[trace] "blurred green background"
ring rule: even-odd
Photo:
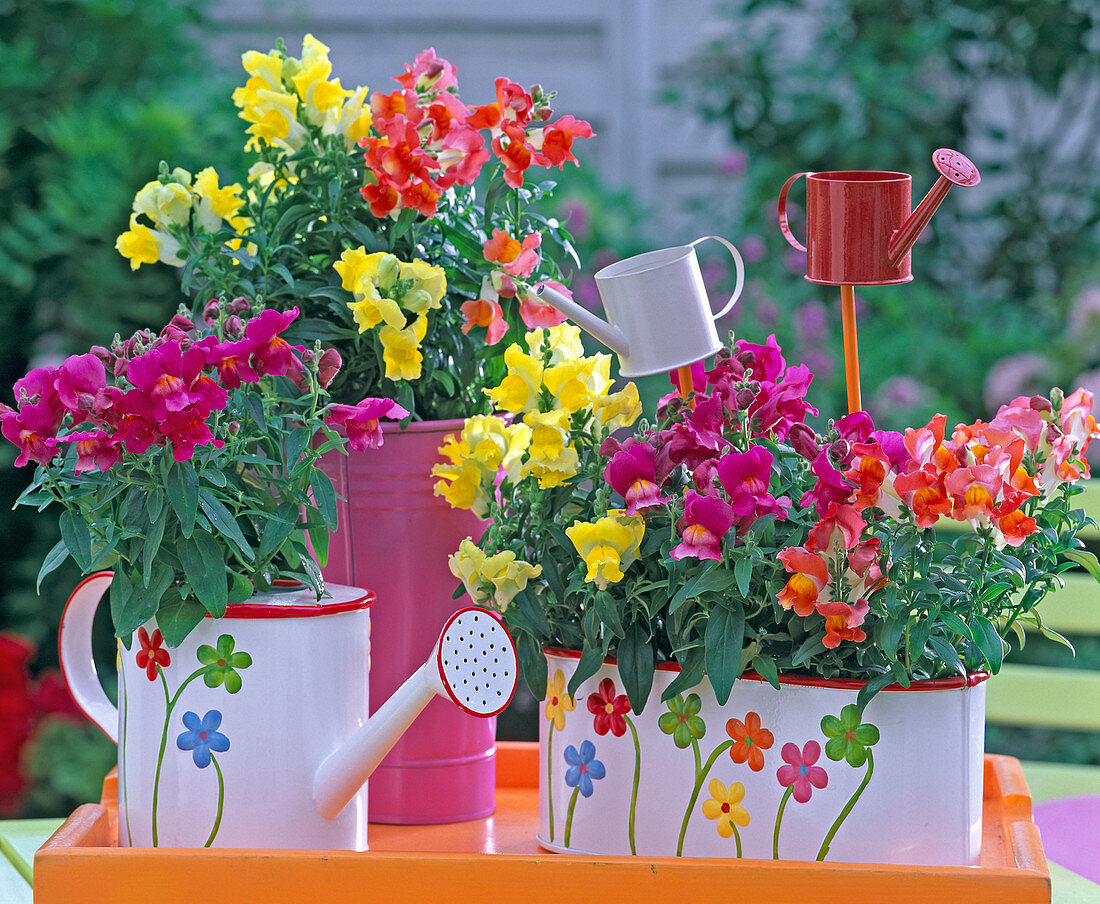
[[[804,360],[818,376],[810,397],[825,415],[845,411],[839,318],[834,290],[804,282],[804,258],[786,245],[775,224],[775,199],[786,176],[805,170],[877,168],[913,173],[914,203],[934,181],[930,152],[943,145],[959,147],[979,165],[984,180],[978,190],[953,190],[914,251],[914,283],[857,292],[865,405],[881,425],[896,428],[923,423],[938,410],[959,421],[987,417],[1012,397],[1057,385],[1100,390],[1100,166],[1100,39],[1095,4],[1073,0],[898,0],[886,9],[875,0],[743,0],[719,7],[713,28],[645,89],[679,122],[709,124],[727,137],[696,195],[689,188],[673,199],[692,235],[714,232],[735,240],[749,267],[744,297],[721,327],[758,342],[774,331],[791,361]],[[193,170],[209,164],[239,174],[242,132],[228,95],[241,80],[238,67],[208,53],[225,21],[210,22],[206,5],[162,0],[0,0],[0,312],[0,399],[11,403],[10,387],[28,368],[167,320],[182,298],[175,271],[154,265],[133,273],[114,249],[134,196],[163,159]],[[56,630],[61,606],[78,575],[63,567],[34,589],[40,560],[57,539],[56,517],[20,508],[0,524],[0,815],[61,814],[98,795],[101,778],[114,759],[114,747],[75,713],[56,677]],[[577,300],[598,307],[592,272],[617,258],[670,244],[666,198],[659,213],[634,195],[629,174],[610,179],[607,167],[565,171],[556,201],[558,216],[569,221],[585,268],[573,276]],[[999,730],[989,736],[990,748],[1026,757],[1100,764],[1100,742],[1093,736]],[[29,477],[11,467],[16,452],[0,446],[0,504],[7,511]],[[730,286],[730,271],[720,258],[707,258],[703,271],[714,296]],[[1077,665],[1100,668],[1100,643],[1079,644]],[[1067,660],[1060,649],[1033,643],[1023,658]],[[513,737],[532,731],[522,713],[501,725]],[[654,379],[643,388],[650,401],[668,389]],[[265,51],[280,35],[272,32],[254,46]],[[108,631],[99,645],[113,659]],[[793,231],[805,234],[795,205]],[[422,47],[401,48],[408,60]]]

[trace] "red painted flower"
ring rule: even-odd
[[[750,770],[760,772],[764,767],[764,756],[762,751],[771,747],[774,742],[773,734],[768,730],[761,727],[760,716],[754,712],[748,712],[744,721],[733,719],[727,720],[726,732],[735,743],[729,752],[734,763],[748,763]]]
[[[138,628],[138,637],[141,648],[136,655],[136,662],[139,668],[144,668],[150,681],[156,681],[158,664],[162,669],[170,665],[170,656],[167,650],[162,647],[163,638],[160,629],[155,629],[151,638],[145,628]]]
[[[631,707],[628,698],[624,693],[616,696],[614,681],[606,677],[600,684],[597,692],[589,695],[587,702],[588,710],[595,716],[594,729],[598,735],[606,735],[609,730],[616,737],[621,737],[626,731],[625,715],[630,712]]]
[[[807,803],[811,798],[813,788],[823,789],[827,784],[827,774],[825,769],[813,765],[819,758],[821,751],[820,745],[812,740],[807,742],[800,752],[796,744],[788,742],[782,749],[781,755],[786,764],[777,769],[777,779],[781,785],[793,787],[793,797],[800,803]]]

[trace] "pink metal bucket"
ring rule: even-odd
[[[465,596],[451,599],[456,583],[446,560],[464,537],[480,538],[484,525],[468,511],[451,509],[444,499],[433,494],[434,479],[429,475],[445,435],[461,431],[464,421],[413,422],[404,432],[395,425],[384,424],[384,446],[362,453],[327,453],[320,462],[341,497],[338,530],[332,537],[325,579],[357,586],[368,580],[379,602],[371,612],[372,652],[369,685],[371,702],[387,700],[430,651],[440,624],[471,601]],[[368,812],[371,823],[424,824],[472,820],[490,815],[495,809],[495,718],[476,719],[443,700],[432,700],[370,779]]]

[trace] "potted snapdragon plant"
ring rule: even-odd
[[[34,477],[18,504],[60,507],[61,540],[43,561],[40,578],[71,556],[85,576],[63,615],[60,641],[62,668],[79,705],[119,746],[120,844],[205,846],[256,842],[258,802],[267,796],[267,831],[288,830],[300,817],[288,787],[255,780],[254,758],[274,744],[267,703],[286,698],[308,677],[295,667],[296,650],[327,646],[315,680],[346,680],[366,697],[368,591],[325,584],[321,571],[338,514],[332,482],[316,465],[321,455],[349,446],[362,450],[382,444],[380,419],[406,417],[406,411],[390,400],[370,398],[353,405],[331,403],[326,388],[340,368],[338,353],[292,344],[285,336],[299,312],[261,311],[238,330],[212,331],[179,314],[157,334],[147,331],[31,372],[15,385],[15,407],[3,411],[2,434],[19,448],[16,466],[35,465]],[[91,651],[92,615],[105,592],[118,645],[118,709],[105,695],[95,674]],[[301,729],[326,740],[351,731],[339,716],[302,715]],[[363,674],[325,674],[329,663],[358,663]],[[323,837],[337,847],[346,827],[322,827]]]
[[[1076,481],[1089,473],[1083,453],[1098,432],[1087,391],[1017,399],[990,421],[948,428],[943,415],[902,433],[877,430],[868,415],[856,412],[815,431],[807,395],[813,376],[804,365],[788,365],[773,336],[763,345],[740,340],[692,373],[694,385],[662,400],[655,420],[638,422],[627,437],[611,437],[591,409],[576,408],[576,384],[561,379],[560,343],[509,349],[510,373],[492,398],[515,417],[497,460],[469,420],[452,469],[440,468],[451,502],[484,506],[494,526],[456,551],[451,567],[475,599],[501,608],[516,638],[526,680],[546,704],[541,726],[540,842],[549,849],[620,854],[816,859],[967,865],[980,853],[984,680],[1002,666],[1008,634],[1027,625],[1060,640],[1044,626],[1037,605],[1075,562],[1098,574],[1094,559],[1075,536],[1087,518],[1073,503]],[[559,467],[551,483],[542,474],[551,451]],[[552,449],[544,425],[555,424]]]
[[[555,190],[543,171],[576,163],[574,144],[593,135],[589,123],[552,111],[553,92],[497,78],[480,105],[469,105],[459,97],[455,67],[428,48],[386,88],[346,87],[334,76],[326,45],[307,34],[299,59],[281,44],[267,54],[251,50],[241,58],[248,80],[233,93],[252,163],[245,178],[232,182],[209,168],[193,173],[166,165],[136,196],[130,228],[119,237],[118,249],[135,267],[156,261],[180,268],[184,287],[194,298],[195,314],[216,323],[235,317],[235,298],[272,310],[302,309],[289,336],[337,349],[346,365],[329,388],[336,400],[349,403],[363,395],[391,397],[408,412],[377,456],[325,456],[321,465],[335,483],[342,526],[332,541],[328,577],[373,588],[384,602],[374,622],[375,641],[387,654],[376,658],[371,680],[375,699],[387,698],[423,654],[419,639],[461,604],[452,600],[446,556],[461,538],[479,531],[478,520],[432,496],[429,472],[442,437],[464,416],[486,410],[483,389],[504,378],[503,349],[530,328],[558,324],[563,317],[533,294],[539,282],[563,292],[561,263],[573,253],[567,231],[538,208]],[[374,821],[429,822],[481,817],[493,811],[493,725],[432,706],[395,748],[372,782],[371,815]],[[428,778],[430,762],[438,763],[431,780],[447,791],[439,800],[410,791]],[[441,734],[453,740],[445,757],[438,752]]]

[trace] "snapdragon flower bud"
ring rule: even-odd
[[[381,260],[378,267],[377,276],[377,284],[379,289],[384,292],[389,293],[393,288],[399,277],[400,262],[393,254],[387,254]]]

